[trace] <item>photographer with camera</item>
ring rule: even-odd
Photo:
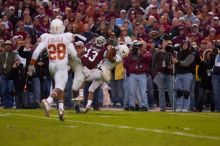
[[[146,50],[146,42],[142,41],[133,41],[130,47],[131,49],[131,51],[127,58],[125,59],[124,63],[126,70],[128,78],[129,90],[131,96],[129,98],[129,106],[131,110],[134,110],[135,109],[135,105],[137,102],[142,111],[148,111],[147,82],[147,78],[146,73],[148,73],[150,72],[150,68],[152,61],[152,56],[150,52]],[[137,90],[140,93],[138,94],[137,95]],[[137,98],[140,97],[140,99]]]
[[[220,41],[218,41],[214,43],[215,47],[215,48],[211,57],[211,60],[214,65],[213,67],[212,74],[212,85],[214,96],[214,102],[215,110],[216,112],[220,112],[220,92],[219,88],[220,84]]]
[[[193,73],[195,69],[194,63],[195,57],[195,53],[193,52],[193,48],[191,47],[191,43],[188,41],[184,41],[183,44],[180,49],[181,49],[178,54],[177,57],[173,57],[172,60],[175,65],[176,80],[175,81],[176,100],[176,112],[189,112],[190,108],[190,102],[191,94],[190,90],[191,84],[193,80]]]
[[[169,36],[164,36],[162,43],[161,49],[157,52],[155,54],[153,61],[152,68],[155,75],[154,81],[156,84],[158,88],[159,96],[159,103],[160,111],[166,111],[166,105],[165,94],[165,90],[167,90],[168,91],[169,99],[172,106],[173,100],[173,96],[172,83],[173,78],[172,77],[172,72],[173,68],[172,61],[172,49],[173,49],[171,45],[172,44],[169,38]]]

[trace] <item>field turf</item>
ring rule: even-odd
[[[50,118],[45,118],[42,110],[19,110],[9,109],[11,110],[1,109],[0,112],[0,146],[220,146],[220,113],[176,113],[168,112],[164,113],[158,112],[136,112],[114,111],[92,111],[86,114],[77,114],[70,110],[65,112],[65,121],[63,122],[58,120],[55,109],[53,110]]]

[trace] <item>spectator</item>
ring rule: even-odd
[[[181,50],[178,54],[177,58],[175,57],[172,59],[174,64],[176,64],[175,69],[177,75],[176,76],[175,88],[176,90],[176,112],[189,112],[190,108],[190,88],[193,78],[193,77],[192,73],[194,69],[193,66],[193,62],[195,58],[195,57],[191,50],[191,46],[189,42],[187,41],[185,41],[182,46]]]
[[[13,27],[14,28],[15,28],[18,20],[19,20],[18,16],[15,15],[15,7],[13,6],[9,6],[9,21],[12,23]]]
[[[128,79],[130,94],[131,99],[129,101],[129,105],[131,109],[134,109],[135,107],[135,103],[138,102],[141,108],[141,110],[146,111],[148,111],[148,106],[147,87],[147,78],[146,73],[149,73],[150,65],[152,61],[152,57],[149,51],[147,51],[143,44],[141,45],[137,43],[139,42],[133,42],[132,51],[128,56],[124,62],[127,74],[129,75],[129,81]],[[140,94],[140,99],[137,98],[138,96],[137,92],[141,93]]]
[[[128,37],[128,30],[124,28],[121,28],[121,33],[119,37],[118,38],[118,42],[121,43],[119,42],[126,44],[127,45],[131,43],[132,41],[130,37],[129,35]]]
[[[185,16],[184,14],[184,18],[183,16],[184,20],[188,20],[193,24],[197,23],[196,22],[197,17],[194,15],[192,6],[188,5],[187,4],[185,8],[186,14]]]
[[[156,53],[153,60],[153,64],[152,67],[154,71],[155,76],[154,81],[156,84],[158,88],[159,96],[159,103],[160,111],[166,111],[166,105],[165,94],[165,90],[168,90],[169,100],[172,106],[173,104],[173,91],[172,87],[173,81],[173,74],[172,55],[172,49],[169,43],[171,43],[168,36],[166,36],[163,38],[162,45],[162,49],[157,52]]]
[[[206,36],[204,40],[212,42],[215,40],[220,40],[220,35],[217,35],[216,33],[216,29],[214,28],[210,28],[209,31],[209,35],[207,37]]]
[[[202,112],[203,108],[204,103],[205,105],[205,100],[209,100],[210,105],[211,109],[211,111],[213,111],[215,110],[214,106],[214,102],[212,90],[212,80],[211,71],[213,67],[213,63],[211,59],[212,59],[212,50],[210,49],[206,49],[208,50],[204,51],[202,60],[199,65],[198,71],[198,75],[200,78],[201,79],[200,88],[198,102],[198,104],[196,108],[198,112],[199,111]]]
[[[125,10],[121,10],[120,13],[120,18],[116,18],[115,23],[118,27],[121,27],[126,20],[129,21],[129,28],[132,28],[130,20],[127,19],[127,11]]]
[[[124,104],[124,100],[123,96],[124,96],[123,84],[124,70],[123,63],[119,63],[121,64],[116,65],[115,69],[112,72],[111,89],[111,100],[113,104],[113,106],[116,106],[117,103],[121,103],[120,104],[123,108]]]
[[[0,54],[0,65],[1,83],[2,92],[3,104],[4,108],[12,108],[14,103],[13,90],[13,83],[12,79],[10,75],[10,73],[13,67],[13,65],[15,62],[16,55],[13,51],[12,53],[12,44],[11,40],[6,40],[3,45],[4,51],[4,52]]]

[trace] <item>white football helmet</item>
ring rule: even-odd
[[[94,43],[97,47],[104,47],[105,46],[107,42],[105,38],[106,37],[100,36],[99,36],[95,38]]]
[[[129,53],[129,47],[128,49],[127,45],[119,45],[118,44],[117,49],[119,52],[122,58],[127,57]]]
[[[65,27],[62,20],[58,19],[55,19],[51,22],[50,27],[50,33],[55,34],[57,34],[64,33]]]

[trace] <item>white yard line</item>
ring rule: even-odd
[[[205,118],[203,117],[211,118],[209,117],[214,118],[220,118],[220,114],[218,115],[205,115],[193,113],[169,113],[171,115],[173,115],[177,116],[175,115],[180,116],[190,116],[201,117]]]
[[[73,129],[78,127],[76,126],[69,126],[67,125],[62,127],[67,128],[72,128]]]
[[[137,128],[129,126],[123,125],[117,126],[119,125],[114,125],[105,123],[89,122],[74,120],[65,120],[65,122],[76,123],[90,125],[94,125],[98,126],[107,127],[123,129],[128,129],[138,131],[143,131],[156,133],[163,134],[167,134],[180,136],[193,138],[200,139],[216,140],[220,140],[220,137],[216,136],[212,136],[202,135],[192,134],[181,132],[179,132],[167,131],[159,129],[143,128]],[[6,113],[9,114],[17,116],[28,117],[43,119],[52,120],[59,120],[57,119],[44,117],[38,116],[36,116],[24,114]]]

